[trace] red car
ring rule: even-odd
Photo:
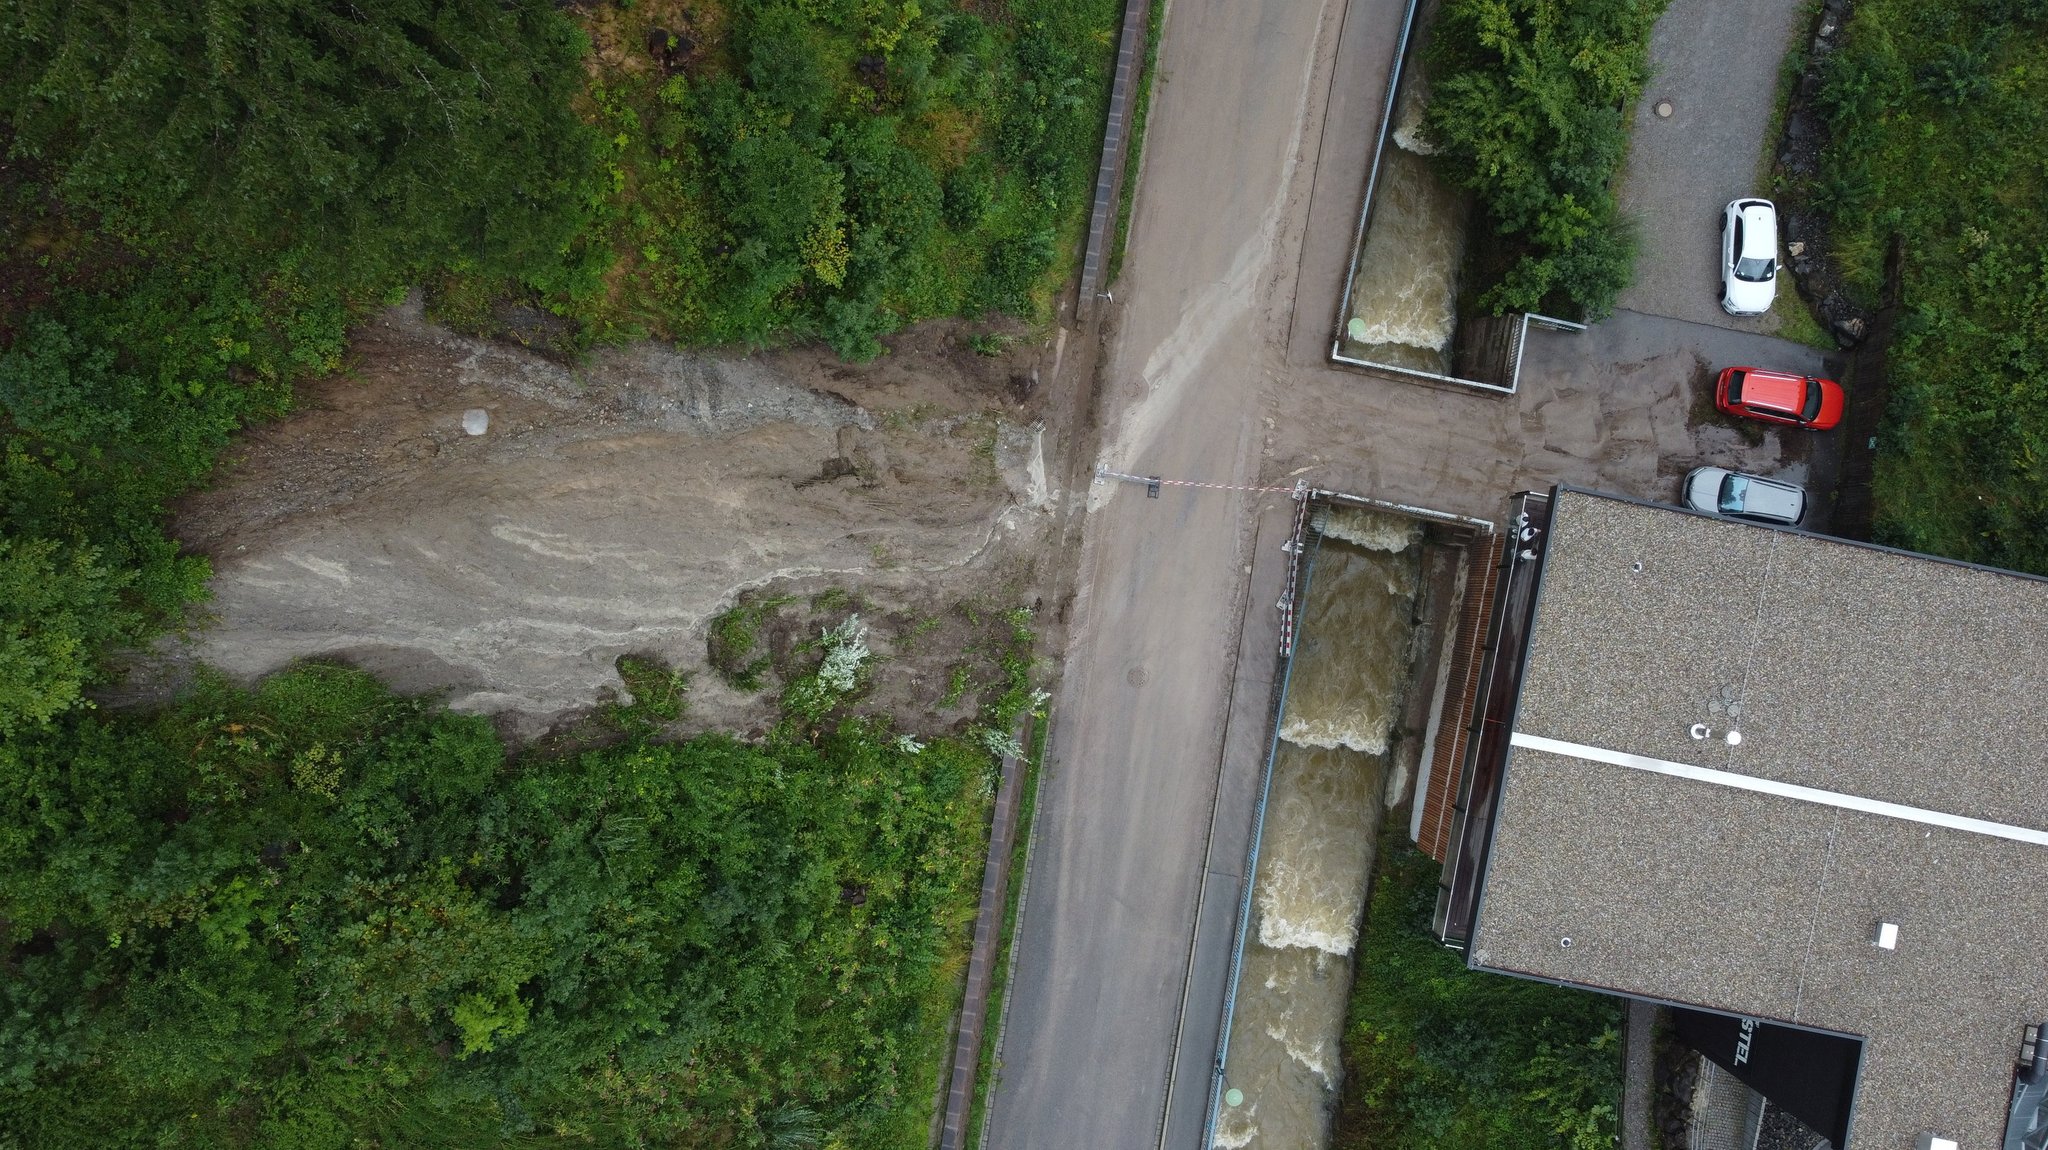
[[[1729,367],[1719,374],[1715,394],[1715,405],[1722,413],[1816,430],[1832,429],[1840,422],[1845,402],[1843,390],[1833,380],[1750,367]]]

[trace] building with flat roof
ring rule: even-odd
[[[2029,1026],[2048,1017],[2048,580],[1562,488],[1517,498],[1514,538],[1505,554],[1439,898],[1437,931],[1475,967],[1680,1005],[1681,1034],[1846,1150],[1910,1150],[1915,1146],[2040,1147],[2048,1045],[2036,1061]]]

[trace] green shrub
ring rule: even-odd
[[[876,721],[835,722],[753,746],[713,735],[669,745],[640,739],[567,757],[509,760],[486,720],[391,696],[362,673],[315,664],[243,692],[212,681],[161,717],[76,715],[0,742],[0,1056],[0,1127],[18,1147],[467,1145],[753,1145],[804,1135],[847,1146],[922,1144],[975,903],[985,834],[987,752],[954,739],[901,740]]]
[[[1437,944],[1430,929],[1440,867],[1407,843],[1403,828],[1390,823],[1382,832],[1378,869],[1361,944],[1343,1041],[1344,1073],[1333,1150],[1413,1150],[1452,1145],[1480,1150],[1609,1150],[1616,1136],[1621,1072],[1619,1040],[1622,1011],[1616,998],[1470,970],[1460,954]]]
[[[1495,282],[1477,288],[1479,306],[1498,313],[1521,310],[1604,317],[1628,282],[1634,249],[1632,230],[1619,219],[1612,188],[1627,151],[1627,110],[1633,107],[1647,73],[1649,33],[1668,0],[1444,0],[1433,27],[1426,60],[1431,82],[1423,133],[1437,150],[1435,162],[1450,181],[1473,195],[1485,227],[1509,246],[1505,270]]]
[[[881,352],[880,338],[919,318],[996,309],[1032,317],[1042,313],[1062,236],[1079,235],[1107,92],[1111,38],[1121,10],[1109,0],[1057,5],[1040,0],[1011,4],[1007,24],[919,4],[755,3],[734,4],[725,45],[686,77],[623,71],[605,76],[600,96],[614,150],[613,243],[623,255],[621,291],[612,298],[565,304],[596,331],[616,329],[627,312],[657,332],[692,342],[772,343],[794,336],[822,336],[844,357],[863,360]]]

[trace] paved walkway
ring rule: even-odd
[[[1655,27],[1651,47],[1651,78],[1635,111],[1630,155],[1620,192],[1620,206],[1642,226],[1635,279],[1619,303],[1625,309],[1740,330],[1776,332],[1776,315],[1741,320],[1724,314],[1718,303],[1720,214],[1728,202],[1743,195],[1765,194],[1769,130],[1781,62],[1794,37],[1805,33],[1807,0],[1673,0]],[[1668,119],[1654,114],[1660,101],[1673,107]],[[1793,291],[1789,274],[1778,284],[1781,295]]]

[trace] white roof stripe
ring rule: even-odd
[[[2002,823],[1847,794],[1539,736],[1517,731],[1511,737],[1512,746],[1738,789],[2036,845],[2048,846],[2048,831]]]

